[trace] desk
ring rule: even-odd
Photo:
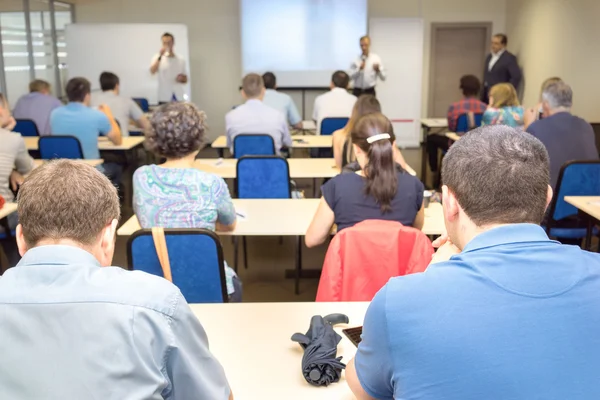
[[[591,247],[591,238],[593,226],[600,223],[600,196],[566,196],[564,200],[578,209],[580,214],[588,221],[588,224],[586,236],[585,248],[589,250]]]
[[[317,158],[313,159],[309,158],[291,158],[286,161],[288,161],[290,172],[290,178],[294,179],[309,178],[331,178],[339,174],[339,170],[335,167],[335,163],[334,159],[329,159],[325,158],[321,159]],[[236,171],[237,159],[197,159],[194,164],[194,167],[200,170],[217,175],[225,179],[232,179],[236,178]]]
[[[307,135],[301,136],[295,135],[297,136],[292,136],[293,141],[292,148],[332,148],[332,135]],[[212,148],[219,149],[227,149],[227,140],[225,135],[221,135],[211,144]]]
[[[458,141],[461,137],[456,133],[452,132],[448,132],[444,135],[448,138],[453,141]]]
[[[4,205],[0,210],[0,220],[17,211],[17,203],[8,202],[4,204]]]
[[[95,167],[103,163],[105,161],[102,159],[83,159],[79,160],[75,160],[81,162],[82,162],[89,165],[93,167]],[[45,160],[35,159],[34,162],[34,168],[36,168],[40,166],[50,160]]]
[[[349,325],[337,325],[334,329],[342,338],[338,346],[338,355],[343,357],[342,362],[347,364],[356,353],[356,348],[340,330],[362,325],[369,303],[365,302],[341,303],[266,303],[214,304],[192,304],[191,309],[202,324],[208,336],[211,351],[223,366],[234,396],[236,400],[276,399],[295,400],[317,400],[324,399],[348,400],[355,399],[346,383],[344,372],[339,382],[326,387],[314,387],[306,382],[301,371],[301,363],[303,352],[299,344],[291,341],[291,336],[296,332],[304,333],[308,330],[311,317],[315,315],[325,316],[332,313],[344,313],[350,318]]]
[[[437,129],[442,130],[448,127],[447,120],[446,118],[425,118],[421,120],[421,125],[423,134],[421,144],[421,153],[422,157],[421,174],[420,178],[423,183],[426,183],[426,178],[427,170],[426,166],[427,162],[427,152],[426,147],[427,137],[431,132],[432,130]]]
[[[128,151],[136,147],[144,142],[145,138],[143,137],[123,137],[122,145],[115,145],[106,138],[101,136],[98,140],[99,150],[102,151]],[[28,151],[35,151],[39,150],[38,142],[40,137],[24,137],[25,144]]]

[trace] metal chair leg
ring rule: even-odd
[[[233,237],[234,253],[234,270],[237,274],[238,270],[238,239],[237,237]]]
[[[247,247],[247,243],[246,236],[244,236],[243,239],[243,253],[245,269],[248,269],[248,262]]]
[[[302,237],[298,235],[297,239],[296,254],[295,287],[295,294],[299,296],[299,291],[300,280],[302,269],[302,254],[301,256]]]

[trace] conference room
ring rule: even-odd
[[[573,3],[535,0],[219,0],[8,0],[0,2],[0,246],[0,373],[0,391],[11,398],[254,399],[506,399],[597,399],[600,395],[596,315],[600,242],[600,113],[593,75],[600,63],[587,39],[600,33],[593,19],[600,6],[591,0]]]

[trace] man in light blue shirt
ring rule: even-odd
[[[50,116],[52,111],[57,108],[62,106],[62,103],[55,97],[51,95],[51,87],[48,82],[41,80],[35,80],[30,83],[29,87],[30,93],[23,96],[18,100],[14,108],[13,113],[14,118],[19,119],[28,119],[33,120],[41,136],[45,136],[50,135]]]
[[[514,399],[575,400],[600,399],[600,255],[550,240],[540,225],[553,192],[549,185],[549,160],[544,145],[531,135],[506,126],[482,127],[467,134],[452,146],[445,157],[442,169],[444,217],[448,234],[426,272],[392,279],[374,298],[365,317],[362,340],[354,360],[349,363],[346,373],[348,383],[358,399],[449,400],[481,399],[492,400]]]
[[[281,112],[287,119],[289,125],[296,129],[302,129],[302,120],[292,98],[288,95],[277,91],[276,78],[272,72],[267,72],[262,76],[266,90],[263,100],[263,103]]]
[[[237,107],[226,114],[226,128],[227,144],[233,154],[233,143],[235,136],[243,134],[267,134],[273,138],[277,154],[279,154],[280,149],[284,147],[291,147],[292,141],[285,117],[282,113],[264,104],[262,100],[265,94],[265,89],[261,75],[251,73],[245,76],[242,83],[242,96],[247,100],[244,104]]]
[[[222,367],[210,352],[206,334],[178,289],[165,279],[140,272],[131,272],[111,265],[120,210],[117,191],[100,172],[81,162],[70,160],[59,160],[38,167],[26,179],[19,192],[18,206],[19,222],[16,237],[23,260],[0,278],[0,390],[4,399],[174,399],[206,399],[225,400],[233,398]]]
[[[90,108],[91,94],[91,84],[86,78],[73,78],[67,83],[66,90],[69,103],[62,107],[55,109],[51,115],[50,122],[52,135],[66,135],[75,136],[80,142],[84,159],[101,159],[98,144],[98,136],[105,136],[116,145],[121,145],[122,139],[119,131],[112,130],[111,124],[108,118],[103,112]],[[103,163],[98,169],[105,173],[116,186],[121,182],[122,167],[115,163]]]

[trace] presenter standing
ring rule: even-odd
[[[184,101],[184,86],[188,81],[185,60],[174,53],[173,49],[174,45],[174,36],[169,33],[164,33],[162,37],[162,47],[158,54],[153,57],[151,64],[150,71],[152,75],[158,74],[158,103],[162,104],[174,101]]]
[[[376,95],[375,87],[377,83],[377,78],[380,78],[384,82],[386,78],[386,74],[381,60],[379,56],[370,52],[370,40],[369,36],[363,36],[360,40],[360,45],[362,52],[361,56],[352,64],[350,71],[350,76],[354,84],[353,94],[357,97],[364,94]]]
[[[491,44],[491,52],[487,57],[485,62],[484,79],[484,84],[481,99],[484,103],[489,104],[489,90],[495,85],[501,83],[511,83],[517,91],[522,78],[522,73],[517,61],[516,56],[506,50],[508,39],[505,34],[497,34],[493,36]]]

